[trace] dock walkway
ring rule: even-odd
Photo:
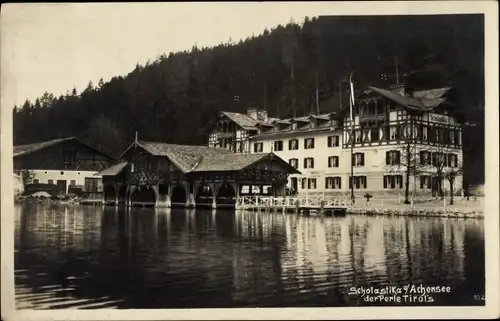
[[[313,212],[328,215],[341,214],[345,214],[350,205],[350,199],[343,197],[278,197],[256,196],[243,196],[238,198],[237,198],[235,206],[237,210],[249,210],[262,211],[266,210],[270,211],[293,212],[308,214]]]

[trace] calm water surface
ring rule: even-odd
[[[15,263],[17,308],[43,309],[78,308],[218,308],[228,307],[347,306],[367,305],[360,296],[348,295],[351,286],[420,285],[450,285],[451,294],[434,295],[434,305],[482,305],[474,296],[484,294],[484,233],[483,220],[369,216],[353,215],[340,218],[299,217],[293,214],[198,210],[167,210],[37,205],[16,206]]]

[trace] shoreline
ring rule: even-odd
[[[387,207],[379,208],[370,205],[350,207],[347,208],[345,213],[348,215],[369,215],[392,216],[426,217],[459,218],[473,218],[484,219],[484,212],[482,209],[463,207],[456,207],[444,208],[441,206],[434,208],[429,208],[429,206],[414,206],[406,205],[403,207],[400,203],[392,208]],[[107,206],[104,204],[97,204],[94,202],[84,203],[67,201],[50,199],[52,200],[41,201],[34,199],[25,199],[23,200],[16,200],[14,204],[19,204],[34,203],[52,205],[79,206]]]
[[[370,215],[392,216],[427,217],[458,218],[473,218],[484,219],[484,212],[481,210],[465,210],[456,208],[444,209],[440,209],[418,208],[412,207],[414,208],[389,209],[391,208],[377,209],[379,208],[348,208],[346,212],[347,214]]]

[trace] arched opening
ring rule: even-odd
[[[182,186],[178,185],[173,188],[171,197],[171,201],[172,207],[176,206],[180,206],[184,207],[186,203],[187,200],[186,195],[186,191]]]
[[[218,206],[225,207],[234,207],[236,202],[236,195],[234,190],[233,187],[228,184],[224,184],[219,190],[217,194],[216,201]]]
[[[212,191],[209,185],[200,185],[197,190],[195,202],[197,207],[209,207],[209,209],[212,205]]]
[[[147,186],[140,186],[135,189],[131,196],[131,199],[132,205],[147,206],[153,206],[155,205],[156,197],[153,187]]]
[[[112,185],[104,185],[104,199],[106,204],[110,204],[110,203],[114,204],[116,201],[116,190],[114,186]]]

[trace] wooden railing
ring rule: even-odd
[[[268,208],[287,207],[297,207],[301,208],[306,207],[314,207],[335,208],[333,207],[344,208],[350,206],[350,199],[346,197],[324,197],[326,198],[318,197],[279,197],[257,196],[241,196],[236,199],[236,204],[240,209],[253,208],[263,208],[270,207]]]

